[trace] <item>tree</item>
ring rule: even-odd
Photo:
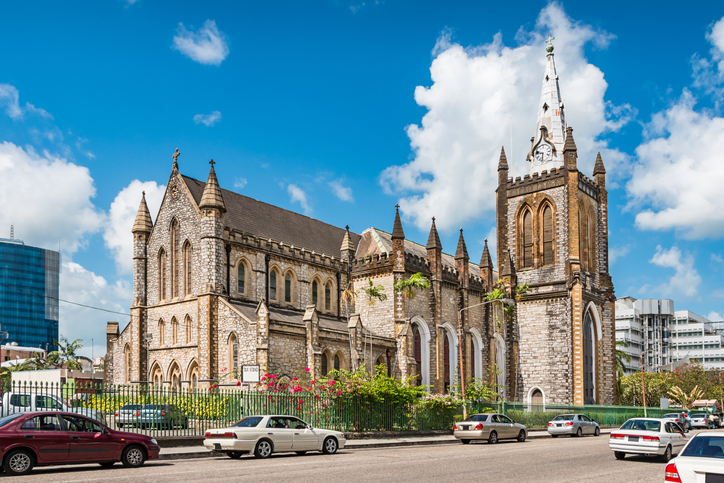
[[[387,296],[384,292],[384,285],[375,285],[371,278],[368,278],[369,285],[361,290],[367,297],[367,302],[366,319],[368,327],[367,328],[367,332],[370,342],[370,359],[372,360],[372,336],[369,325],[370,324],[369,313],[371,306],[377,301],[383,301],[387,300]],[[366,366],[366,349],[365,347],[365,368]],[[374,361],[370,362],[374,365]],[[374,367],[372,371],[374,374]]]
[[[621,347],[628,347],[628,343],[622,340],[616,342],[616,369],[619,380],[624,374],[624,362],[631,362],[631,356],[627,353],[618,348]]]
[[[689,393],[684,392],[681,388],[677,386],[673,386],[667,393],[676,403],[687,409],[691,409],[695,401],[702,398],[704,391],[695,386],[693,390]]]
[[[77,355],[76,352],[83,347],[81,338],[70,342],[64,336],[60,336],[60,341],[53,341],[58,346],[58,350],[50,352],[48,355],[49,360],[53,359],[57,360],[57,365],[72,370],[79,370],[82,368],[81,361],[93,362],[90,358]]]
[[[402,279],[394,283],[394,290],[402,295],[406,302],[405,311],[407,314],[408,304],[414,298],[418,290],[425,290],[430,288],[430,281],[422,273],[418,272],[406,279]]]

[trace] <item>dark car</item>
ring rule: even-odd
[[[11,475],[21,475],[29,473],[35,466],[57,465],[83,463],[99,463],[103,466],[111,466],[116,462],[121,461],[125,467],[141,467],[147,459],[157,459],[160,449],[155,440],[145,435],[129,433],[112,430],[99,422],[75,413],[44,411],[16,413],[0,418],[0,459],[5,473]]]
[[[139,412],[136,421],[140,427],[149,427],[161,429],[172,429],[178,427],[185,429],[189,427],[189,420],[188,416],[174,405],[164,404],[145,404]]]

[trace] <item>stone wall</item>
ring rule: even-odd
[[[270,334],[269,347],[269,372],[274,374],[283,375],[290,377],[299,377],[305,375],[305,370],[308,366],[307,361],[306,337],[302,334],[298,335],[292,335],[277,333]]]

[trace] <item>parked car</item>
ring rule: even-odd
[[[600,436],[600,428],[598,424],[586,415],[582,414],[563,414],[558,416],[548,423],[547,428],[548,433],[554,438],[560,435],[568,435],[580,437],[586,434],[591,434],[595,436]]]
[[[140,404],[128,404],[115,411],[114,416],[114,420],[116,427],[121,428],[128,426],[135,427],[137,423],[139,413],[143,406]]]
[[[77,413],[91,418],[101,422],[105,422],[105,417],[102,412],[90,408],[80,407],[70,407],[59,397],[51,394],[7,392],[3,394],[0,412],[0,417],[18,413],[33,411],[61,411]]]
[[[715,481],[724,479],[724,432],[719,431],[696,434],[682,450],[678,456],[669,462],[665,469],[665,481],[669,482],[690,483],[701,481]]]
[[[683,428],[685,432],[689,432],[689,426],[687,418],[683,415],[679,413],[668,413],[663,415],[661,419],[667,421],[676,423]]]
[[[464,444],[468,444],[472,440],[487,440],[490,444],[495,444],[501,439],[516,439],[520,442],[524,442],[527,437],[527,429],[524,425],[516,423],[506,416],[498,413],[490,413],[486,414],[475,414],[470,416],[465,420],[454,425],[454,436]]]
[[[336,431],[314,428],[295,416],[277,415],[269,416],[247,416],[233,426],[226,428],[208,430],[205,434],[204,445],[207,449],[226,453],[230,457],[236,459],[247,453],[253,453],[256,458],[268,458],[272,453],[281,452],[295,452],[299,454],[304,454],[308,451],[320,451],[326,454],[334,454],[347,443],[343,433]]]
[[[691,424],[693,428],[697,428],[708,429],[712,426],[707,414],[703,413],[693,413],[691,416]]]
[[[724,428],[724,413],[720,412],[716,413],[715,413],[718,419],[717,420],[717,427],[720,428]]]
[[[662,461],[668,462],[674,453],[678,453],[688,440],[682,428],[677,423],[653,418],[633,418],[625,422],[619,429],[612,432],[609,441],[609,447],[613,450],[615,458],[620,460],[625,458],[626,454],[658,455]]]
[[[0,458],[4,472],[9,475],[21,475],[29,473],[35,466],[40,466],[85,463],[99,463],[105,467],[111,466],[119,460],[127,467],[141,467],[146,460],[158,458],[160,449],[155,440],[145,435],[114,431],[97,421],[73,412],[45,411],[16,413],[0,418]]]
[[[184,429],[189,427],[189,420],[188,416],[174,405],[164,404],[146,404],[137,413],[136,420],[136,424],[141,427],[152,427],[160,429],[172,429],[178,426]]]

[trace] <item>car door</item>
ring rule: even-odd
[[[517,427],[515,427],[512,420],[506,416],[502,415],[499,415],[501,430],[500,436],[506,438],[512,438],[517,436],[518,432]]]
[[[41,414],[28,419],[18,428],[18,432],[22,439],[24,444],[26,444],[35,450],[38,456],[39,463],[45,464],[64,463],[68,460],[69,452],[69,436],[62,425],[57,414]]]
[[[297,418],[289,418],[290,426],[293,430],[293,442],[292,449],[295,451],[307,451],[316,450],[319,446],[319,435],[315,429],[311,428],[303,421]]]
[[[117,460],[119,456],[119,443],[109,434],[105,433],[104,428],[98,423],[82,416],[61,415],[64,421],[70,438],[69,451],[69,462],[95,461],[110,461]]]
[[[580,421],[582,426],[582,430],[583,434],[593,434],[594,432],[594,426],[591,420],[585,415],[580,414],[582,415],[578,415]]]
[[[669,433],[672,446],[674,452],[678,453],[688,441],[686,437],[682,428],[674,422],[667,422],[666,425],[667,433]]]
[[[271,417],[267,423],[266,434],[272,440],[274,447],[274,451],[288,451],[292,450],[293,440],[293,434],[294,430],[289,426],[289,417]]]

